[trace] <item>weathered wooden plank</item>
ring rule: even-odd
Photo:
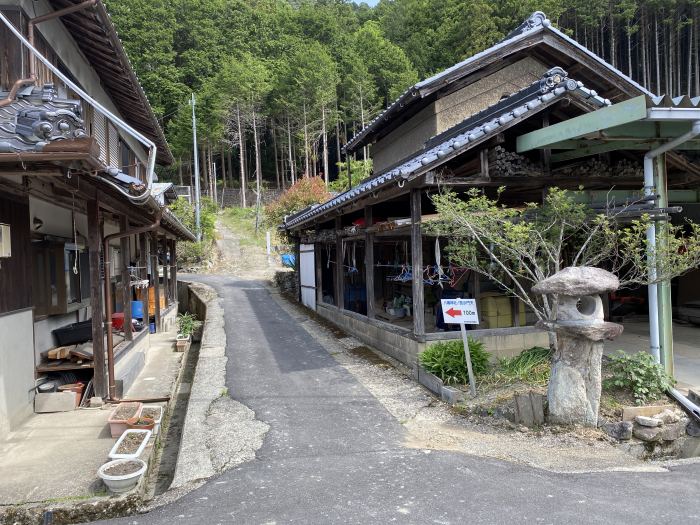
[[[413,277],[413,309],[414,335],[419,336],[425,336],[424,301],[423,260],[421,226],[421,214],[422,216],[421,203],[422,191],[419,189],[413,189],[410,194],[411,216],[411,242]]]
[[[88,241],[90,276],[90,290],[92,317],[92,338],[94,361],[94,373],[93,384],[96,396],[105,398],[107,394],[107,383],[105,375],[105,351],[104,347],[103,312],[102,287],[100,258],[101,236],[99,203],[95,200],[89,200],[87,206]]]
[[[374,298],[374,236],[371,232],[366,231],[364,236],[365,246],[365,269],[366,291],[367,316],[371,319],[375,317]],[[373,222],[373,213],[372,206],[367,206],[364,210],[365,229],[371,227]]]
[[[131,320],[132,317],[131,312],[131,292],[130,275],[128,269],[130,262],[130,241],[128,237],[120,238],[121,266],[121,278],[123,305],[124,323],[123,328],[126,340],[133,341],[133,334]],[[120,216],[120,232],[126,232],[129,227],[129,222],[127,216]]]
[[[155,301],[154,312],[156,331],[160,329],[161,318],[160,299],[161,292],[159,272],[158,251],[158,234],[153,231],[151,239],[151,273],[153,282]]]
[[[343,239],[339,237],[336,237],[336,243],[335,286],[336,304],[340,310],[344,308],[344,275],[343,268],[344,260],[342,247],[343,245]],[[335,230],[337,231],[342,228],[342,224],[341,217],[335,217]]]

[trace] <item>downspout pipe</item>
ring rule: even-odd
[[[108,401],[118,401],[116,398],[116,387],[114,361],[114,343],[113,338],[111,294],[110,280],[111,268],[111,261],[109,257],[109,243],[114,240],[117,240],[134,235],[150,232],[155,230],[160,226],[162,215],[159,212],[154,223],[149,225],[105,236],[103,240],[104,278],[105,323],[107,335],[108,388]],[[131,320],[123,320],[126,322],[131,322]]]
[[[692,123],[690,131],[653,149],[646,153],[643,160],[644,176],[644,197],[655,197],[654,168],[654,160],[659,156],[700,135],[700,120]],[[656,262],[649,266],[648,275],[649,282],[648,289],[649,325],[650,337],[650,352],[657,363],[661,363],[660,345],[659,312],[657,277]],[[652,221],[647,228],[646,235],[649,252],[655,259],[656,249],[656,224]]]

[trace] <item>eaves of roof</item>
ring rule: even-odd
[[[350,139],[344,147],[346,151],[352,152],[365,145],[371,135],[382,128],[384,124],[403,111],[405,107],[420,99],[427,94],[432,93],[436,88],[447,85],[461,77],[470,66],[484,58],[497,53],[527,38],[540,33],[549,32],[585,53],[602,67],[611,71],[623,81],[631,85],[642,94],[653,96],[651,92],[579,43],[554,27],[543,12],[537,11],[503,39],[495,45],[468,58],[410,87],[397,98],[388,108],[383,111]]]
[[[327,213],[367,194],[375,192],[395,181],[413,179],[465,152],[496,134],[550,105],[566,95],[575,96],[597,107],[610,105],[610,101],[599,96],[596,92],[585,87],[582,82],[568,78],[565,71],[558,67],[549,70],[541,80],[480,112],[466,119],[460,124],[429,141],[425,149],[401,163],[322,204],[312,206],[285,219],[282,226],[286,229],[296,229],[315,218]]]
[[[61,21],[70,33],[80,49],[100,78],[103,87],[114,103],[122,117],[132,126],[155,142],[158,150],[157,160],[160,165],[171,165],[174,160],[163,131],[131,64],[110,18],[102,1],[98,0],[93,9],[83,9],[61,17]],[[48,0],[52,7],[57,10],[78,4],[82,0]]]

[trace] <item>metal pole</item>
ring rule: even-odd
[[[196,102],[194,93],[192,93],[191,103],[192,107],[192,119],[193,139],[194,161],[195,196],[195,213],[196,235],[197,242],[201,242],[200,202],[201,195],[200,190],[199,165],[196,129],[196,119],[195,106]]]
[[[476,397],[476,387],[473,373],[472,364],[468,342],[467,332],[464,323],[460,323],[460,328],[464,347],[466,364],[467,364],[468,374],[470,389],[472,397]]]
[[[674,367],[673,358],[673,330],[671,286],[669,280],[663,280],[658,285],[659,319],[661,350],[660,355],[662,364],[669,375],[673,376]],[[658,208],[668,207],[667,179],[666,175],[665,154],[656,157],[656,185],[658,196]],[[668,245],[667,241],[668,229],[667,221],[661,220],[657,225],[657,234],[659,238],[657,242],[657,248],[663,257],[667,256]]]

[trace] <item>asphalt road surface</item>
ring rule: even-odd
[[[507,462],[467,456],[460,453],[403,448],[403,426],[341,365],[280,307],[261,284],[215,275],[196,279],[213,286],[224,300],[228,352],[227,381],[230,396],[251,408],[270,428],[255,459],[223,473],[177,501],[146,514],[108,522],[124,524],[185,524],[382,523],[459,524],[466,523],[606,523],[700,523],[700,465],[684,465],[663,473],[622,472],[579,474],[558,474]]]

